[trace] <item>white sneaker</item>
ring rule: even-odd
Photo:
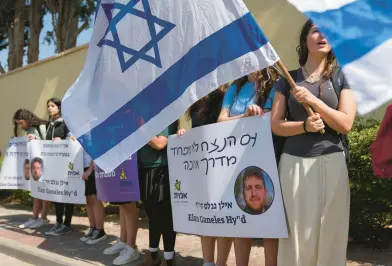
[[[39,218],[41,219],[36,220],[36,221],[28,227],[31,229],[36,229],[49,224],[49,220],[46,219],[46,220]]]
[[[113,262],[114,265],[124,265],[131,262],[138,260],[140,258],[141,254],[137,249],[132,248],[128,246],[127,245],[123,252],[121,252],[120,256],[116,258]]]
[[[34,218],[29,218],[26,222],[20,225],[19,226],[20,230],[21,229],[29,228],[32,224],[36,222],[38,220],[32,219]]]
[[[126,244],[119,239],[110,247],[105,249],[103,252],[104,255],[114,255],[119,253],[126,248]]]

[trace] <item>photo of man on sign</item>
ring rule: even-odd
[[[259,215],[267,211],[271,205],[273,200],[273,196],[274,192],[272,183],[268,175],[261,169],[255,166],[251,166],[243,170],[239,175],[236,182],[235,189],[236,199],[239,206],[243,211],[249,214],[254,215]]]
[[[43,169],[43,160],[41,158],[37,157],[33,159],[31,164],[33,180],[38,181],[42,175]]]
[[[27,181],[30,179],[30,163],[29,159],[26,159],[24,162],[24,176]]]

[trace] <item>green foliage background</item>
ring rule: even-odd
[[[350,154],[349,171],[351,191],[350,226],[350,235],[359,240],[377,240],[383,237],[385,233],[385,226],[392,224],[392,179],[379,179],[373,175],[372,163],[370,153],[370,146],[375,139],[379,128],[378,122],[374,120],[368,120],[358,119],[355,124],[354,128],[349,136],[350,144]]]

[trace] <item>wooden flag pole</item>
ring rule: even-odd
[[[287,69],[281,60],[277,61],[277,64],[280,69],[292,88],[294,88],[296,87],[296,83],[295,82],[289,73]],[[307,112],[309,116],[313,116],[314,114],[314,112],[311,107],[307,104],[303,104],[303,105]],[[323,129],[319,131],[321,132],[319,133],[324,134],[325,132],[325,130]]]

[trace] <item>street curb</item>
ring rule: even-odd
[[[42,266],[87,266],[87,265],[91,266],[91,264],[81,261],[73,259],[43,250],[36,247],[24,244],[4,237],[0,237],[0,253],[10,256],[14,257],[20,260],[30,264]]]

